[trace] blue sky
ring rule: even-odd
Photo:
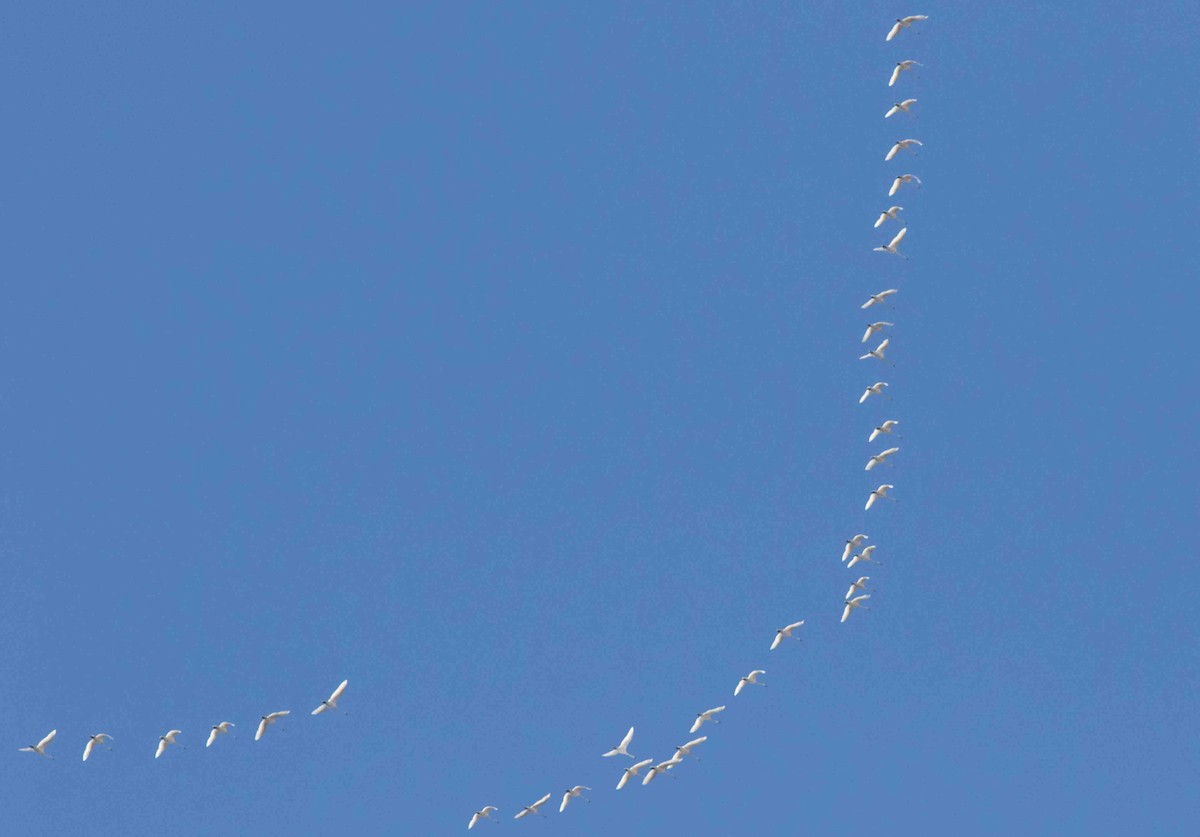
[[[1191,594],[1200,578],[1186,545],[1197,511],[1196,285],[1198,8],[1183,2],[1010,10],[979,4],[697,3],[315,4],[15,4],[2,27],[5,157],[1,552],[9,592],[0,615],[0,681],[7,685],[0,827],[32,833],[456,833],[483,804],[499,805],[505,828],[568,835],[679,833],[1195,833],[1200,628]],[[666,759],[698,711],[723,703],[731,709],[678,779],[613,791],[621,768],[598,756],[635,724],[634,753]],[[903,421],[902,451],[885,473],[899,500],[865,514],[867,434],[884,417]],[[843,539],[865,527],[879,547],[869,610],[836,622],[850,575],[838,562]],[[870,252],[891,234],[871,227],[901,169],[926,185],[905,195],[908,262]],[[859,362],[866,295],[891,286],[892,370]],[[595,787],[592,804],[513,824],[520,806],[577,783]],[[284,727],[253,743],[255,719],[272,709],[294,710]],[[805,640],[768,652],[774,628],[801,617]],[[307,715],[343,677],[346,714]],[[924,140],[919,156],[883,163],[886,148],[905,135]],[[15,750],[57,727],[52,763]],[[932,19],[886,45],[888,22],[910,12]],[[88,735],[103,730],[117,740],[85,765],[77,758]],[[890,379],[892,402],[856,404],[864,385]],[[238,723],[234,736],[205,751],[205,731],[221,719]],[[158,735],[175,726],[187,748],[151,758]],[[888,91],[890,67],[905,57],[927,65]],[[763,667],[769,687],[731,696],[738,677]],[[881,119],[893,100],[912,95],[919,117]]]

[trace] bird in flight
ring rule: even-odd
[[[885,382],[877,382],[867,388],[859,400],[859,404],[863,403],[872,395],[884,395],[887,397],[883,390],[889,385]]]
[[[690,733],[693,734],[697,732],[705,722],[711,721],[715,723],[721,723],[713,716],[725,710],[726,706],[719,706],[697,714],[696,719],[690,729]]]
[[[474,813],[471,818],[468,825],[468,830],[472,829],[480,820],[485,819],[491,820],[494,823],[498,824],[497,820],[492,819],[491,814],[498,811],[498,808],[489,805]]]
[[[664,773],[669,770],[682,763],[682,757],[677,753],[668,760],[653,766],[642,781],[643,786],[648,785],[653,778],[660,773]]]
[[[181,730],[173,729],[159,738],[159,742],[156,749],[155,758],[160,758],[168,745],[176,745],[184,747],[175,740],[177,735],[181,734]]]
[[[888,253],[907,259],[907,257],[898,250],[898,246],[907,234],[907,227],[904,227],[896,234],[888,244],[873,248],[874,251]]]
[[[107,741],[113,740],[111,735],[104,733],[99,733],[94,735],[90,736],[82,755],[82,761],[86,762],[89,758],[96,744],[103,744]]]
[[[565,791],[560,807],[560,813],[564,812],[570,799],[577,797],[581,798],[587,802],[591,800],[582,796],[582,791],[590,791],[592,788],[585,786],[575,786]]]
[[[652,764],[654,759],[645,759],[625,769],[620,780],[616,788],[618,790],[622,789],[628,782],[630,778],[636,777],[642,769]]]
[[[869,577],[863,576],[852,583],[845,597],[847,601],[857,592],[865,589],[865,584],[869,579]]]
[[[904,139],[896,142],[885,156],[885,161],[889,161],[893,159],[899,151],[907,149],[914,145],[919,147],[924,146],[922,142],[916,139]]]
[[[699,761],[699,757],[690,751],[707,740],[707,736],[702,736],[692,740],[683,745],[676,747],[676,754],[681,757],[691,755]]]
[[[854,549],[858,548],[864,540],[869,540],[869,536],[863,534],[859,534],[845,541],[845,547],[841,560],[845,562]]]
[[[632,740],[634,733],[634,728],[632,725],[626,734],[619,744],[614,748],[602,755],[602,757],[610,757],[618,755],[624,755],[632,758],[636,758],[628,751],[628,747]]]
[[[36,744],[32,744],[26,747],[18,748],[22,752],[33,752],[46,758],[53,759],[44,749],[55,739],[57,731],[55,728]]]
[[[854,555],[847,565],[847,569],[851,568],[860,562],[869,562],[878,563],[872,559],[872,554],[877,547],[873,545],[866,548],[858,554]]]
[[[336,709],[338,700],[345,690],[348,684],[348,680],[343,680],[336,688],[327,700],[323,700],[319,706],[310,713],[313,716],[321,714],[330,709]]]
[[[846,599],[844,610],[840,621],[844,623],[854,609],[861,607],[865,609],[870,609],[860,603],[870,598],[870,595],[861,595],[851,599]]]
[[[869,510],[879,498],[895,499],[887,496],[887,492],[895,486],[890,484],[882,484],[870,493],[869,497],[865,506],[865,510]]]
[[[864,360],[873,358],[882,361],[886,361],[885,354],[886,349],[890,343],[890,338],[885,338],[875,349],[870,351],[866,354],[860,356],[859,360]]]
[[[900,32],[918,22],[929,19],[927,15],[910,15],[902,18],[897,18],[895,23],[886,36],[885,41],[892,41]]]
[[[268,727],[274,724],[282,718],[290,714],[290,711],[286,710],[269,713],[261,717],[255,736],[255,741],[260,740]]]
[[[900,102],[894,103],[893,105],[885,115],[885,119],[890,117],[900,112],[908,113],[912,107],[919,101],[915,98],[910,98]]]
[[[225,721],[211,727],[210,733],[206,742],[206,748],[211,747],[220,734],[227,734],[231,728],[235,726],[232,722]]]
[[[873,430],[868,441],[873,442],[881,434],[887,434],[891,435],[895,426],[899,423],[898,420],[887,420]],[[898,438],[900,434],[895,434]]]
[[[876,321],[878,322],[869,323],[860,342],[864,343],[874,335],[886,327],[890,327],[895,325],[895,323],[883,321]]]
[[[885,463],[888,457],[898,452],[900,447],[892,447],[881,452],[870,459],[866,465],[864,470],[869,471],[873,469],[877,464]]]
[[[903,184],[908,183],[915,182],[919,188],[921,185],[921,181],[916,175],[910,174],[904,174],[895,178],[892,185],[889,189],[888,195],[893,197]]]
[[[879,304],[883,304],[889,297],[899,292],[899,289],[888,289],[873,295],[866,302],[859,307],[864,310]]]
[[[738,696],[747,684],[765,686],[766,684],[758,682],[757,677],[766,673],[765,670],[755,670],[739,680],[734,692],[734,696]]]
[[[770,650],[775,650],[785,638],[793,638],[798,640],[801,638],[793,636],[793,632],[800,627],[804,625],[804,621],[800,620],[784,627],[776,630],[775,636],[770,646]]]
[[[902,72],[908,71],[915,67],[924,66],[913,60],[904,60],[897,63],[891,74],[888,85],[890,87],[894,85]]]
[[[875,229],[879,227],[889,219],[899,221],[898,214],[904,208],[900,206],[892,206],[882,212],[874,225]]]
[[[520,819],[530,814],[536,814],[540,816],[546,816],[540,813],[538,809],[550,799],[552,794],[548,793],[531,805],[524,808],[514,816],[514,819]]]

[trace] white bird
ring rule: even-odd
[[[885,161],[889,161],[893,159],[900,150],[905,150],[914,145],[919,147],[924,146],[922,142],[916,139],[904,139],[896,142],[885,156]]]
[[[183,747],[175,739],[177,735],[181,734],[181,730],[174,729],[159,738],[159,742],[156,749],[155,758],[160,758],[168,745],[177,745]]]
[[[735,688],[734,695],[736,696],[740,694],[746,684],[765,686],[767,685],[763,683],[759,683],[757,679],[759,675],[766,674],[765,670],[755,670],[739,680],[738,684]]]
[[[899,292],[899,289],[888,289],[871,296],[865,303],[860,306],[861,309],[867,309],[878,304],[882,304],[891,296]]]
[[[865,510],[869,510],[874,504],[877,499],[881,498],[894,499],[887,496],[887,491],[895,487],[890,484],[883,484],[870,493],[868,500],[865,506]]]
[[[213,726],[210,731],[206,744],[206,748],[211,747],[219,735],[228,733],[231,728],[235,726],[232,722],[225,721]]]
[[[520,819],[530,814],[536,814],[540,816],[546,816],[540,813],[538,809],[543,805],[551,798],[551,794],[548,793],[531,805],[524,808],[514,816],[514,819]]]
[[[904,208],[900,206],[892,206],[882,212],[874,225],[875,228],[879,228],[883,223],[890,219],[899,221],[898,214]]]
[[[860,342],[864,343],[879,331],[886,327],[891,327],[895,325],[895,323],[883,321],[876,321],[878,322],[869,323]]]
[[[609,757],[619,755],[624,755],[631,758],[635,758],[627,749],[632,740],[634,733],[634,728],[632,725],[626,734],[619,744],[611,750],[603,754],[602,757]]]
[[[899,423],[898,420],[887,420],[873,430],[868,441],[873,442],[881,434],[893,434],[893,428]]]
[[[623,788],[631,777],[636,777],[643,768],[653,763],[653,759],[645,759],[625,769],[616,789],[619,790]]]
[[[907,234],[907,226],[899,231],[887,245],[873,248],[874,251],[888,253],[907,259],[908,258],[898,251],[898,246]]]
[[[846,540],[843,555],[841,560],[845,562],[850,555],[852,551],[861,545],[864,540],[869,540],[869,536],[863,534],[859,534],[850,539]]]
[[[643,786],[648,785],[653,778],[660,773],[664,773],[678,765],[684,763],[682,757],[677,753],[668,760],[653,766],[642,781]]]
[[[894,104],[885,115],[885,119],[899,112],[909,112],[911,107],[916,104],[918,100],[914,98],[911,98]]]
[[[565,792],[560,807],[560,813],[564,812],[570,799],[576,797],[581,797],[584,801],[591,802],[586,797],[582,797],[582,791],[591,791],[591,788],[586,786],[575,786]]]
[[[869,577],[864,576],[859,578],[858,580],[852,583],[845,597],[847,601],[858,591],[865,589],[865,582],[869,580]]]
[[[895,23],[884,40],[890,41],[904,29],[910,27],[913,23],[929,19],[927,15],[910,15],[902,18],[897,18]]]
[[[32,752],[47,758],[54,759],[44,750],[54,739],[58,730],[54,729],[36,744],[33,744],[26,747],[18,748],[22,752]]]
[[[280,711],[272,712],[261,717],[255,736],[255,741],[260,740],[268,726],[272,725],[282,718],[290,714],[290,711]]]
[[[707,736],[702,736],[686,743],[676,748],[676,754],[681,757],[691,755],[699,761],[699,757],[689,751],[703,743],[707,740]]]
[[[893,197],[903,184],[915,182],[918,187],[922,186],[918,176],[911,174],[904,174],[895,178],[892,185],[889,189],[888,195]]]
[[[489,805],[474,813],[468,825],[468,830],[472,829],[481,819],[488,819],[497,824],[499,822],[491,818],[491,814],[499,810],[498,808]]]
[[[860,360],[864,360],[873,358],[881,361],[885,361],[885,351],[890,342],[890,338],[885,338],[875,349],[870,351],[859,358]]]
[[[853,610],[860,607],[866,608],[861,602],[870,598],[870,595],[862,595],[845,601],[845,607],[841,618],[841,622],[845,622]]]
[[[725,710],[726,706],[719,706],[697,714],[696,719],[690,729],[690,733],[693,734],[697,732],[705,722],[710,721],[717,723],[721,723],[713,716]]]
[[[348,680],[343,680],[337,687],[327,700],[323,700],[319,706],[310,713],[313,716],[320,714],[330,709],[336,709],[338,700],[348,685]]]
[[[848,570],[860,562],[870,562],[877,563],[872,558],[872,553],[876,548],[875,544],[866,548],[860,553],[854,556],[847,565]]]
[[[892,72],[888,85],[890,87],[894,85],[902,72],[911,70],[915,66],[924,66],[913,60],[906,60],[898,62]]]
[[[96,744],[102,744],[108,741],[113,740],[111,735],[104,733],[100,733],[95,735],[90,736],[82,755],[82,761],[86,762],[89,758]]]
[[[885,463],[888,457],[898,452],[900,447],[892,447],[881,452],[870,459],[866,465],[864,470],[869,471],[873,469],[876,465]]]
[[[884,390],[889,384],[885,382],[877,382],[866,389],[859,400],[860,404],[864,403],[870,395],[885,395]]]
[[[774,639],[770,646],[770,650],[775,650],[784,638],[794,638],[799,640],[799,637],[793,637],[793,631],[804,625],[804,621],[801,620],[790,624],[781,629],[777,629]]]

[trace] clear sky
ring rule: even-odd
[[[0,566],[4,569],[0,831],[99,834],[453,834],[484,804],[499,806],[504,829],[557,834],[1196,834],[1200,623],[1196,615],[1197,362],[1200,7],[1190,2],[1073,4],[708,2],[608,3],[11,3],[0,28],[3,99]],[[731,706],[678,779],[613,791],[622,766],[598,757],[633,723],[637,756],[667,758],[699,710]],[[839,561],[843,539],[864,528],[879,546],[869,609],[837,623],[850,576]],[[892,232],[871,229],[893,175],[909,171],[925,185],[905,192],[908,262],[870,251]],[[859,361],[866,295],[893,286],[891,368]],[[865,475],[870,427],[888,417],[903,421],[896,464]],[[343,677],[351,680],[341,713],[307,716]],[[802,617],[805,641],[767,651],[776,627]],[[548,790],[556,794],[549,820],[510,818]],[[57,727],[54,762],[16,751]],[[932,19],[886,44],[890,21],[910,12]],[[564,787],[593,785],[593,802],[555,810]],[[255,719],[279,708],[294,714],[255,744]],[[899,502],[861,509],[882,472]],[[176,726],[186,747],[152,759],[157,736]],[[883,162],[893,140],[923,139],[919,155]],[[857,404],[864,385],[890,380],[893,400]],[[755,667],[770,686],[732,697],[737,678]],[[83,741],[102,730],[117,740],[83,765]],[[887,89],[892,64],[908,57],[926,65]],[[204,750],[209,725],[235,721],[235,734]],[[915,114],[882,120],[892,101],[917,96]]]

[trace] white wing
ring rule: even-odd
[[[627,783],[629,779],[632,774],[631,769],[626,769],[623,774],[616,787],[617,791],[618,790],[622,789]]]
[[[536,809],[540,807],[546,803],[551,797],[551,793],[547,793],[540,799],[530,807]]]
[[[779,645],[783,637],[783,631],[777,631],[775,637],[770,646],[770,650],[775,650]]]
[[[898,177],[894,179],[894,181],[888,192],[888,196],[894,196],[900,187],[902,183],[902,178]]]
[[[885,161],[889,161],[893,159],[896,154],[901,148],[901,144],[896,142],[887,153],[885,157]]]
[[[889,118],[900,110],[899,105],[893,105],[887,112],[884,119]]]
[[[277,720],[290,714],[290,711],[276,711],[268,714],[267,718],[271,721]]]
[[[650,782],[659,771],[657,765],[649,770],[646,776],[642,781],[642,786],[648,785]]]
[[[734,692],[734,696],[738,696],[743,689],[746,682],[748,681],[744,678],[739,681]]]
[[[891,241],[888,247],[893,249],[896,248],[906,235],[907,231],[907,227],[903,227]]]
[[[43,749],[53,741],[56,735],[57,730],[53,730],[48,734],[39,742],[37,746],[39,749]]]
[[[164,751],[167,745],[166,739],[160,739],[156,750],[155,757],[156,759],[160,757]]]
[[[872,507],[876,500],[878,495],[874,492],[872,492],[869,497],[867,501],[865,506],[865,510],[868,510]],[[853,561],[852,563],[848,566],[853,566]]]
[[[689,731],[690,735],[696,733],[702,726],[704,722],[704,718],[701,716],[697,716],[697,717]]]
[[[329,709],[329,704],[324,702],[320,705],[309,714],[315,716],[323,713]]]
[[[524,817],[529,813],[529,809],[523,809],[515,815],[513,819],[520,819]]]
[[[919,99],[913,98],[908,99],[900,103],[900,106],[904,108],[908,108],[917,103]]]
[[[909,15],[902,19],[905,24],[911,24],[915,22],[926,20],[929,18],[925,15]]]
[[[86,762],[90,756],[94,746],[96,740],[89,738],[84,750],[82,758],[82,761]]]
[[[852,609],[851,605],[847,603],[845,606],[840,622],[844,623],[846,621]]]
[[[894,86],[899,77],[899,76],[903,69],[901,65],[897,64],[892,73],[888,85],[889,87]]]
[[[335,704],[348,686],[348,679],[342,681],[334,691],[328,701],[328,703]]]
[[[560,807],[560,813],[564,812],[569,800],[571,797],[571,791],[566,791],[563,796]]]
[[[872,431],[869,437],[869,443],[874,441],[879,436],[881,431],[877,428]]]
[[[476,825],[480,818],[480,814],[476,813],[472,815],[472,816],[468,825],[468,830],[472,829]]]
[[[206,747],[211,747],[217,737],[219,733],[218,729],[215,726],[210,732],[206,743]]]
[[[887,213],[881,213],[874,225],[875,229],[879,227],[886,221],[887,217]]]
[[[255,742],[261,739],[268,724],[268,720],[264,716],[264,718],[260,720],[255,736]]]
[[[903,24],[897,21],[888,33],[885,40],[891,42],[903,27]]]
[[[802,620],[786,626],[786,630],[790,632],[795,630],[804,625],[804,621]]]
[[[634,735],[634,729],[635,729],[632,725],[622,740],[620,744],[620,749],[626,749],[631,742]]]

